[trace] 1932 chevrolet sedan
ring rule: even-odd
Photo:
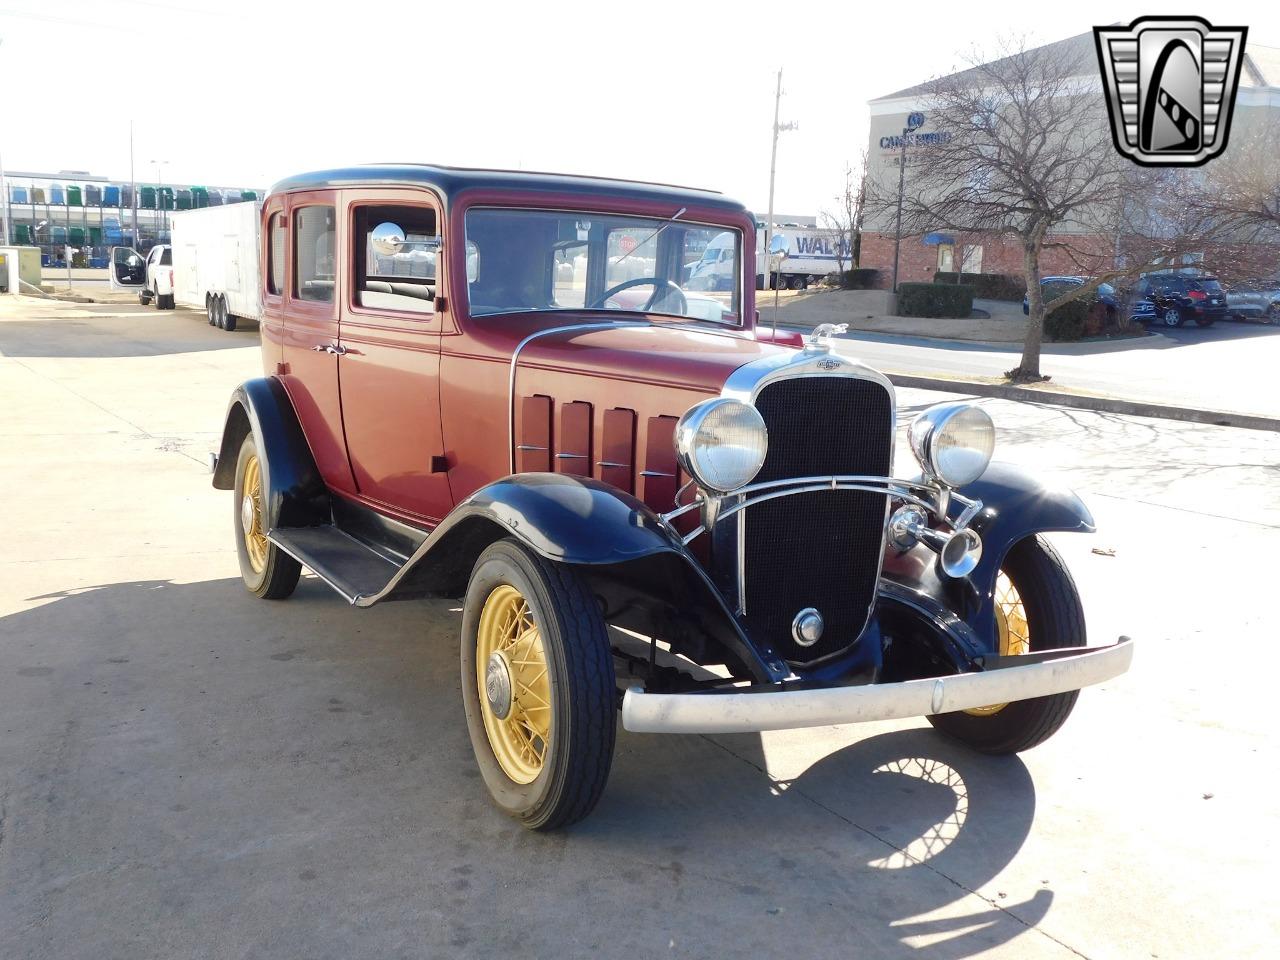
[[[287,598],[305,565],[358,608],[405,597],[464,597],[460,647],[463,705],[477,761],[496,804],[534,829],[565,826],[592,811],[608,778],[619,706],[624,728],[644,732],[746,732],[915,716],[984,752],[1015,752],[1042,742],[1066,720],[1080,689],[1128,669],[1131,642],[1086,649],[1083,612],[1070,574],[1039,532],[1093,530],[1090,513],[1075,496],[992,460],[994,425],[979,406],[940,404],[915,418],[909,436],[919,475],[894,480],[895,398],[888,379],[832,349],[825,335],[770,337],[755,321],[752,215],[717,193],[601,179],[404,165],[343,169],[298,176],[276,185],[263,205],[263,376],[233,392],[212,482],[235,493],[235,538],[245,585],[260,598]],[[710,245],[733,282],[695,291],[686,282]]]

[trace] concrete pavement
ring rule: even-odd
[[[1280,933],[1268,839],[1280,824],[1267,643],[1280,630],[1270,597],[1280,533],[1280,436],[985,400],[1000,429],[999,454],[1078,488],[1097,516],[1099,535],[1055,537],[1079,580],[1094,642],[1128,632],[1141,642],[1131,674],[1082,695],[1074,717],[1054,739],[1019,758],[983,758],[943,742],[917,721],[736,737],[620,736],[611,783],[594,817],[553,837],[528,834],[492,810],[475,770],[459,706],[455,603],[400,603],[357,612],[310,577],[288,603],[253,601],[238,583],[228,495],[211,489],[206,466],[232,386],[261,369],[253,329],[224,334],[190,312],[62,304],[0,311],[0,501],[8,507],[0,569],[0,958],[676,956],[998,958],[1245,957],[1268,955]],[[899,390],[902,422],[944,395]]]

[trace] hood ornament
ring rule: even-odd
[[[845,333],[848,329],[848,323],[835,324],[829,323],[823,323],[816,326],[806,343],[805,352],[829,352],[832,347],[827,338]]]

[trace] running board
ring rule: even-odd
[[[402,567],[332,524],[311,527],[283,527],[272,530],[267,536],[270,541],[309,569],[353,605],[362,598],[377,594],[385,588]]]

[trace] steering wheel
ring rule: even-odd
[[[608,289],[585,308],[594,309],[605,307],[608,300],[618,293],[633,287],[652,284],[655,288],[653,294],[641,309],[648,312],[662,295],[674,292],[678,298],[679,314],[683,315],[687,314],[688,302],[682,289],[670,279],[663,280],[656,277],[638,277],[618,284]]]

